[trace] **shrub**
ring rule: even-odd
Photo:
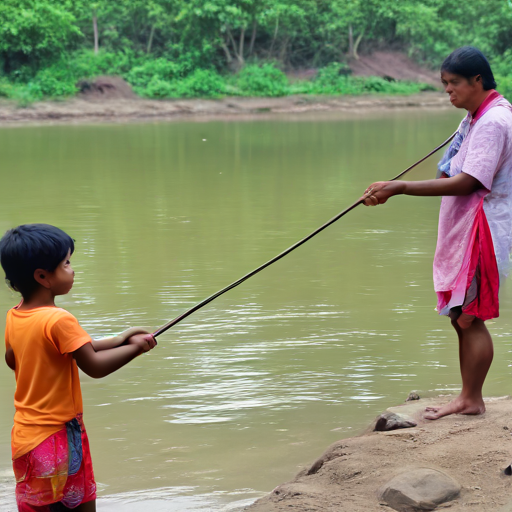
[[[157,59],[149,60],[140,65],[135,66],[126,73],[124,77],[130,84],[136,87],[144,87],[149,86],[150,83],[156,81],[166,81],[168,82],[177,79],[182,78],[184,71],[183,66],[181,66],[176,63],[163,58],[159,58]]]
[[[320,69],[313,83],[313,92],[316,94],[353,94],[357,93],[353,83],[351,85],[346,69],[346,65],[338,62],[333,62]]]
[[[0,78],[0,97],[8,98],[11,97],[13,87],[11,83],[6,79],[4,78]]]
[[[502,76],[496,75],[497,89],[505,98],[512,102],[512,73],[507,76]]]
[[[289,84],[286,75],[272,64],[267,63],[260,66],[255,64],[247,65],[238,73],[235,79],[235,84],[239,91],[239,94],[247,96],[259,96],[274,97],[283,96],[289,93]]]
[[[165,80],[155,76],[150,80],[147,86],[136,86],[135,91],[139,94],[146,97],[159,99],[164,98],[194,98],[198,97],[207,98],[216,98],[226,94],[226,83],[224,78],[219,75],[216,71],[205,69],[198,69],[189,75],[181,79],[169,80]]]
[[[35,95],[42,97],[49,97],[68,96],[76,94],[77,90],[76,85],[77,80],[72,71],[58,66],[44,69],[38,72],[34,78],[27,84],[33,90]]]
[[[508,49],[500,56],[492,60],[492,69],[495,74],[502,77],[511,76],[512,74],[512,49]]]
[[[160,99],[173,97],[177,97],[176,85],[161,79],[154,77],[153,78],[146,87],[135,87],[135,92],[143,96],[156,99]]]
[[[177,83],[177,91],[180,97],[190,98],[197,97],[205,97],[214,98],[222,96],[226,91],[226,86],[225,79],[219,75],[216,71],[204,69],[198,69],[181,81]]]

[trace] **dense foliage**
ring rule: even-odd
[[[29,99],[74,94],[77,80],[101,74],[117,74],[123,76],[143,96],[162,98],[166,97],[217,96],[227,94],[279,96],[295,92],[327,93],[400,92],[418,90],[418,85],[392,83],[379,79],[358,79],[344,75],[340,66],[350,58],[357,58],[358,53],[380,48],[401,49],[420,62],[436,67],[453,48],[466,44],[476,45],[493,60],[503,88],[512,90],[512,0],[468,0],[456,3],[446,0],[132,0],[2,0],[0,7],[0,95]],[[281,70],[300,68],[323,68],[314,81],[291,84]]]

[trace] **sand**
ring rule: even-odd
[[[291,96],[280,98],[225,98],[218,100],[167,100],[121,99],[112,98],[104,99],[76,97],[65,101],[44,101],[35,103],[26,107],[19,107],[15,102],[4,100],[0,101],[0,126],[10,127],[24,125],[83,124],[194,120],[201,121],[218,119],[227,120],[243,120],[259,118],[271,118],[287,116],[305,117],[312,113],[317,119],[319,115],[330,115],[334,113],[346,113],[352,115],[363,115],[370,112],[417,108],[428,110],[453,108],[445,93],[432,91],[408,96],[386,96],[382,95],[325,97],[313,96]]]
[[[292,481],[278,486],[273,492],[246,508],[247,512],[282,512],[287,511],[314,512],[377,512],[392,511],[390,507],[378,502],[378,489],[397,474],[419,467],[426,467],[443,471],[460,483],[462,489],[460,497],[456,500],[439,506],[436,510],[488,512],[493,511],[512,512],[512,476],[505,475],[503,470],[512,462],[512,398],[506,397],[486,400],[487,412],[480,416],[449,416],[436,421],[422,420],[422,412],[427,405],[446,403],[451,397],[443,397],[438,399],[420,400],[390,410],[411,415],[419,422],[417,427],[386,432],[366,432],[360,436],[342,440],[330,446],[322,456],[317,473],[307,474],[314,461]]]

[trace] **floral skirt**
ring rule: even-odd
[[[31,451],[12,461],[16,480],[16,498],[19,512],[51,512],[53,508],[51,504],[60,503],[69,508],[74,508],[83,503],[96,499],[96,490],[88,439],[82,419],[81,413],[78,417],[67,423],[65,427],[49,437]]]

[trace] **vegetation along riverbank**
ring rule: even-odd
[[[306,95],[414,94],[432,87],[431,81],[418,77],[396,76],[392,72],[361,64],[365,57],[376,51],[399,52],[428,69],[436,70],[444,57],[455,47],[469,43],[477,45],[492,61],[501,93],[511,96],[512,88],[512,7],[507,0],[471,0],[455,6],[447,0],[393,1],[333,0],[326,2],[280,0],[200,1],[169,0],[96,2],[57,0],[4,0],[0,9],[0,95],[24,106],[43,99],[74,96],[92,78],[103,75],[121,76],[142,98],[216,98],[230,96],[276,97],[299,94]]]

